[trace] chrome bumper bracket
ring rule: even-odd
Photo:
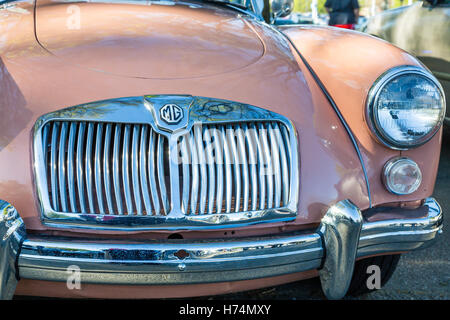
[[[345,296],[352,278],[355,260],[357,254],[359,239],[363,221],[361,212],[350,200],[344,200],[329,208],[322,220],[319,230],[323,238],[325,250],[325,256],[323,266],[319,271],[319,274],[323,292],[330,299],[340,299]]]
[[[22,243],[26,234],[24,224],[16,209],[6,201],[0,200],[0,300],[11,299],[14,294],[18,280],[17,276],[18,272],[16,265]]]

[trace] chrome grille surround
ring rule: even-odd
[[[43,224],[60,228],[85,228],[123,230],[169,230],[227,228],[244,226],[263,222],[294,221],[297,212],[299,185],[298,141],[294,125],[284,116],[250,105],[210,98],[174,95],[120,98],[95,102],[64,109],[41,116],[34,126],[33,157],[36,188]],[[159,116],[159,109],[168,103],[174,103],[183,109],[185,117],[177,124],[164,123]],[[259,165],[262,158],[270,158],[269,164],[265,176]],[[230,132],[235,134],[235,139],[226,139]],[[144,155],[152,153],[153,161]],[[210,141],[209,145],[204,143],[205,137]],[[269,152],[275,148],[281,152]],[[223,161],[211,161],[215,157]],[[44,153],[44,140],[47,146]],[[150,143],[153,138],[153,150]]]

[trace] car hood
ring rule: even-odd
[[[36,7],[36,36],[40,44],[47,50],[68,63],[93,70],[121,76],[151,79],[169,79],[202,77],[225,73],[246,67],[258,61],[264,53],[264,47],[259,37],[248,22],[240,17],[238,12],[206,4],[190,3],[172,5],[143,2],[138,5],[122,3],[62,3],[48,7],[44,4]]]

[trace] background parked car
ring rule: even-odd
[[[428,1],[420,1],[412,5],[385,11],[370,18],[366,24],[362,26],[360,30],[388,41],[416,56],[429,68],[438,79],[444,88],[447,100],[446,124],[450,126],[450,108],[449,104],[450,90],[450,0],[432,0]]]

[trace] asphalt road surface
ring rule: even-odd
[[[441,152],[439,170],[434,192],[434,196],[440,204],[444,213],[444,233],[439,236],[439,240],[431,247],[426,249],[408,253],[402,255],[396,270],[388,283],[379,290],[356,298],[352,297],[346,299],[381,300],[390,299],[405,300],[414,300],[418,299],[425,300],[436,299],[445,300],[450,299],[450,233],[449,229],[450,217],[450,130],[445,130],[443,138],[443,147]],[[256,290],[240,293],[217,296],[211,299],[281,299],[285,300],[326,299],[321,291],[319,279],[315,278],[270,288]]]

